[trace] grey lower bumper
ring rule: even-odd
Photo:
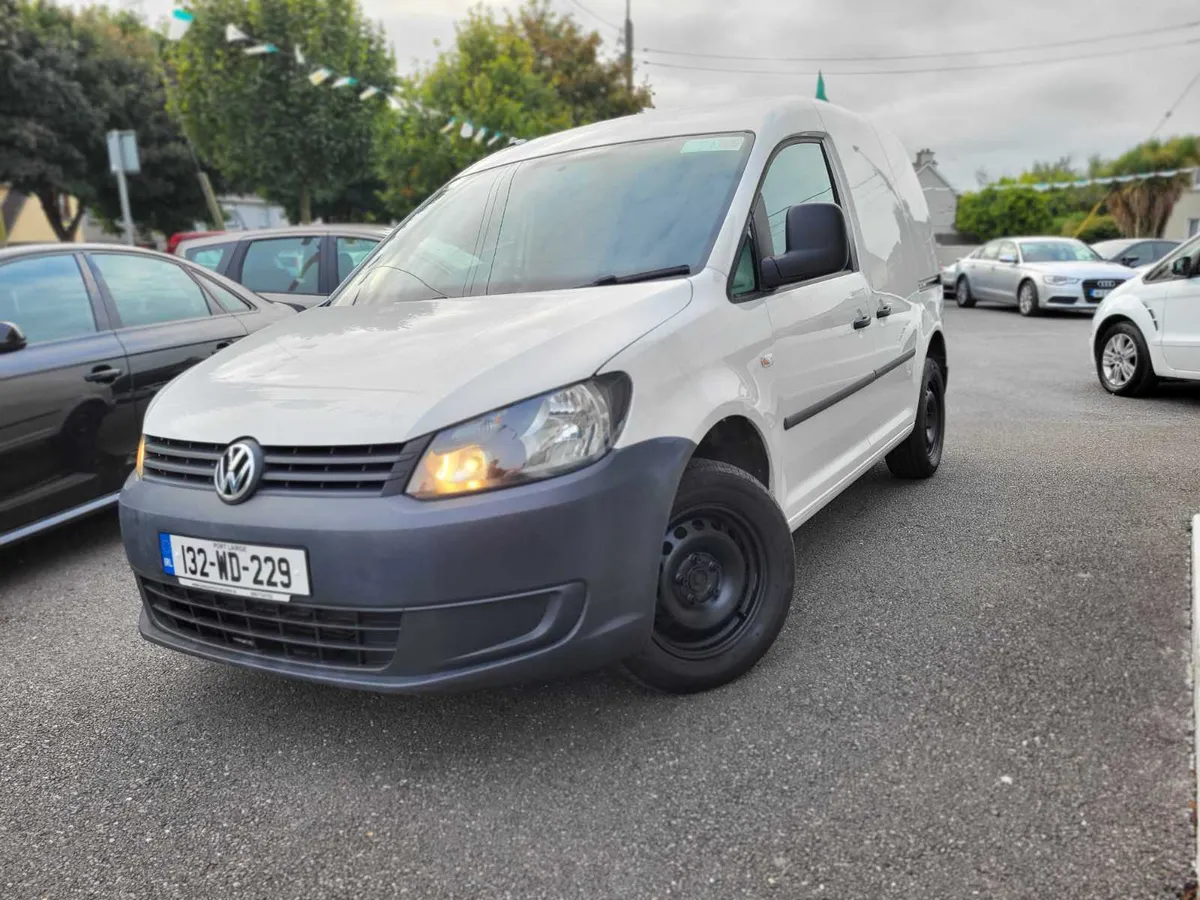
[[[693,448],[685,439],[662,439],[617,450],[586,470],[544,482],[467,498],[422,503],[404,496],[359,498],[262,494],[239,506],[225,505],[212,490],[131,479],[120,499],[120,521],[126,551],[143,593],[140,633],[154,643],[209,659],[329,684],[380,691],[415,691],[477,687],[558,676],[607,664],[636,652],[649,637],[661,543],[678,480]],[[308,551],[312,597],[295,599],[284,613],[344,620],[354,616],[396,624],[395,629],[372,632],[395,640],[395,651],[361,665],[298,660],[280,651],[289,635],[340,634],[339,625],[277,623],[281,636],[275,641],[262,638],[263,624],[279,607],[263,600],[259,618],[205,608],[230,599],[185,588],[161,569],[159,533],[246,543],[300,547]]]

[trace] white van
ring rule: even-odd
[[[147,413],[138,463],[119,504],[124,542],[142,594],[141,633],[165,647],[262,671],[368,690],[416,691],[488,685],[619,663],[643,684],[675,693],[713,688],[748,671],[776,640],[793,597],[794,553],[791,533],[881,459],[901,478],[928,478],[940,464],[945,426],[946,351],[941,324],[942,293],[926,203],[902,144],[863,118],[826,103],[793,100],[684,114],[652,112],[534,140],[496,153],[456,177],[388,236],[324,305],[245,339],[183,375],[160,393]]]

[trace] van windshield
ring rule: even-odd
[[[331,300],[333,306],[555,290],[669,275],[697,270],[706,260],[743,171],[752,142],[751,134],[736,133],[649,140],[569,152],[502,166],[450,182],[388,238]]]

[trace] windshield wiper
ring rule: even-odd
[[[617,275],[613,274],[604,276],[588,284],[587,286],[603,286],[635,283],[689,275],[691,274],[691,267],[686,265],[679,265],[670,267],[642,272],[623,275]]]

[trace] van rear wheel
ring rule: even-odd
[[[794,550],[790,529],[781,510],[763,486],[745,471],[718,461],[696,459],[684,471],[663,541],[652,637],[644,651],[621,664],[625,674],[648,687],[665,692],[690,693],[711,689],[732,681],[753,667],[772,645],[786,620],[794,587]]]
[[[920,479],[932,477],[939,467],[944,444],[945,428],[945,379],[939,364],[935,359],[926,357],[920,397],[913,431],[905,441],[893,449],[884,459],[893,476],[908,479]]]

